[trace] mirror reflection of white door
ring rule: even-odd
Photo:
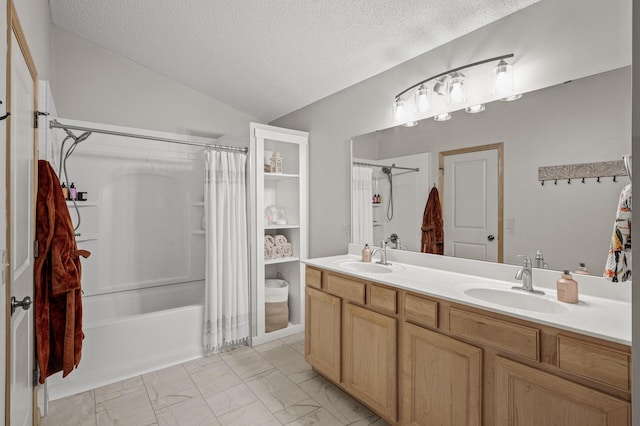
[[[441,153],[441,172],[443,172],[443,194],[444,250],[445,255],[462,258],[495,262],[502,262],[502,247],[501,228],[502,224],[501,179],[501,160],[502,144],[497,144],[445,152]]]
[[[10,21],[12,27],[9,53],[10,71],[8,91],[10,102],[7,109],[12,113],[8,119],[9,167],[8,197],[9,227],[9,292],[11,300],[22,302],[28,297],[33,300],[33,290],[35,223],[34,216],[35,211],[36,135],[34,127],[34,112],[36,108],[36,91],[37,77],[36,70],[12,4]],[[33,421],[33,400],[34,336],[33,305],[28,309],[18,308],[11,314],[9,348],[9,396],[10,424],[14,426],[31,425]]]

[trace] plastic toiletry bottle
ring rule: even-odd
[[[65,199],[66,200],[70,199],[69,198],[69,192],[68,188],[67,188],[65,183],[63,182],[61,186],[62,192]]]
[[[365,246],[362,251],[362,262],[371,262],[371,251],[367,243]]]
[[[591,275],[592,275],[588,270],[586,267],[586,264],[582,262],[579,263],[579,267],[575,272],[574,270],[574,274]]]
[[[557,299],[562,302],[569,303],[578,303],[578,283],[574,280],[573,280],[569,270],[564,270],[564,271],[561,277],[557,282]]]
[[[74,182],[72,182],[69,188],[69,197],[71,200],[75,200],[77,196],[77,191]]]

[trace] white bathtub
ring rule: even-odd
[[[61,372],[47,378],[48,400],[54,400],[186,361],[203,356],[201,345],[203,309],[202,301],[204,292],[203,281],[189,283],[175,284],[159,287],[93,296],[83,297],[83,329],[85,334],[81,361],[78,367],[63,380]]]

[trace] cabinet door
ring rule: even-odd
[[[435,425],[472,426],[481,425],[482,375],[482,349],[408,323],[403,323],[402,373],[403,377],[402,401],[403,423],[409,425]]]
[[[348,303],[344,305],[343,331],[344,365],[343,371],[344,385],[348,391],[391,421],[395,422],[397,414],[397,320]]]
[[[328,378],[340,383],[341,351],[341,299],[306,286],[306,316],[305,339],[305,360],[316,370]]]
[[[513,425],[524,426],[545,426],[552,425],[575,426],[621,426],[630,424],[630,405],[626,402],[586,387],[503,358],[496,357],[496,425],[501,426]]]

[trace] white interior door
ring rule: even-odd
[[[22,37],[15,14],[12,18],[12,28],[10,46],[10,64],[9,90],[10,94],[9,141],[9,227],[10,269],[9,290],[11,300],[22,302],[27,297],[33,300],[34,239],[35,183],[35,145],[34,112],[36,108],[36,73],[25,41]],[[33,310],[19,307],[11,314],[9,347],[10,401],[10,422],[12,426],[31,425],[33,421],[33,397],[34,333]]]
[[[7,272],[6,268],[7,260],[6,232],[7,232],[6,179],[6,173],[0,173],[0,306],[7,307],[7,287],[6,280]],[[6,69],[6,61],[7,45],[5,37],[5,42],[0,42],[0,102],[0,116],[4,116],[7,110]],[[3,387],[5,390],[7,386],[6,363],[6,338],[0,338],[0,378]],[[0,122],[0,163],[5,171],[6,169],[6,154],[7,150],[6,125],[6,119]],[[6,1],[0,0],[0,34],[6,35],[7,24]],[[6,309],[0,312],[0,330],[6,332],[7,328],[7,316]],[[6,409],[5,397],[0,397],[0,419],[5,419]]]
[[[444,161],[444,198],[443,213],[445,245],[444,250],[445,255],[463,258],[496,262],[498,257],[498,149],[492,149],[445,156]]]

